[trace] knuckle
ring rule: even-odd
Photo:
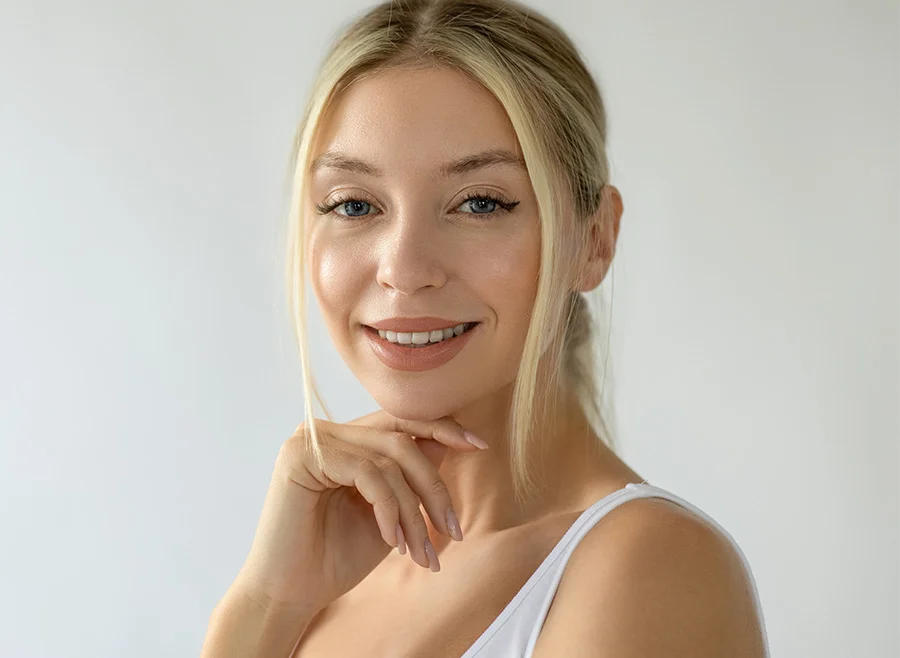
[[[358,469],[361,475],[372,476],[380,475],[382,470],[371,458],[364,458],[359,463]]]
[[[375,502],[375,504],[380,506],[392,514],[399,514],[400,506],[397,496],[392,491],[385,497]]]
[[[449,492],[448,488],[444,482],[439,476],[436,475],[430,479],[427,484],[427,489],[430,494],[442,497],[449,497]]]
[[[398,463],[391,459],[387,459],[385,464],[381,468],[388,480],[393,481],[403,477],[403,473],[402,469]]]
[[[398,454],[402,451],[408,449],[413,441],[411,434],[395,431],[388,434],[385,442],[389,451],[393,454]]]
[[[312,425],[306,421],[300,423],[294,433],[281,446],[280,453],[291,461],[298,459],[306,459],[312,451],[312,443],[313,439],[311,427],[314,423],[318,443],[324,453],[333,448],[336,442],[331,429],[332,424],[320,419],[315,419]]]
[[[293,434],[292,438],[299,437],[297,438],[302,438],[306,437],[310,435],[312,426],[315,425],[317,430],[321,428],[319,424],[305,419],[298,425]]]
[[[427,524],[417,504],[414,511],[410,517],[410,522],[413,529],[417,532],[427,534]]]
[[[278,453],[277,460],[283,463],[290,464],[295,464],[302,463],[305,458],[307,450],[307,443],[305,437],[301,434],[296,434],[283,442]]]
[[[333,424],[326,420],[318,418],[315,418],[311,420],[306,419],[298,425],[293,434],[292,438],[296,437],[303,438],[310,436],[313,428],[313,426],[320,437],[324,437]]]
[[[385,455],[376,453],[371,455],[367,458],[371,463],[381,471],[392,472],[397,468],[397,463],[391,458]]]

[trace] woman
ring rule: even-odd
[[[598,410],[590,317],[584,295],[604,281],[614,252],[623,208],[620,192],[609,183],[605,112],[599,91],[569,39],[549,20],[519,4],[494,0],[383,2],[350,26],[328,55],[295,141],[289,280],[306,390],[313,392],[304,320],[304,278],[307,274],[331,336],[346,363],[382,409],[346,424],[319,419],[302,424],[281,449],[247,562],[212,614],[202,656],[229,656],[614,657],[640,656],[755,657],[767,655],[765,631],[752,574],[739,548],[723,528],[692,504],[646,482],[617,456]],[[315,418],[309,392],[305,417]]]

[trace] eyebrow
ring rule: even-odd
[[[491,149],[454,160],[443,164],[438,170],[438,175],[442,178],[449,178],[492,166],[513,166],[527,170],[525,161],[523,157],[505,149]],[[310,167],[310,173],[314,174],[321,169],[328,168],[357,173],[373,177],[383,177],[383,171],[376,166],[363,160],[335,151],[326,151],[315,158]]]

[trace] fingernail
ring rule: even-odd
[[[429,538],[426,538],[425,543],[425,552],[429,563],[429,567],[432,572],[436,572],[440,571],[440,564],[433,546]]]
[[[399,522],[396,527],[397,547],[400,555],[405,555],[406,553],[405,538],[401,527]]]
[[[487,449],[488,445],[481,439],[469,431],[464,429],[463,435],[466,440],[471,444],[481,449]]]
[[[463,537],[460,525],[457,517],[452,507],[448,507],[446,513],[446,519],[448,528],[453,539],[457,541],[462,541]]]

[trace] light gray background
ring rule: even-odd
[[[317,63],[338,27],[370,2],[45,1],[2,2],[0,16],[0,654],[7,656],[152,657],[197,655],[212,607],[236,574],[250,544],[277,450],[302,418],[298,363],[283,302],[283,181],[290,140]],[[634,1],[532,0],[573,35],[603,87],[609,113],[613,181],[623,192],[626,207],[613,282],[613,352],[618,423],[624,459],[651,481],[689,499],[722,523],[741,545],[755,569],[774,656],[887,657],[900,656],[900,504],[898,490],[900,419],[900,57],[896,1]],[[375,407],[339,359],[315,317],[316,369],[333,411],[345,421]]]

